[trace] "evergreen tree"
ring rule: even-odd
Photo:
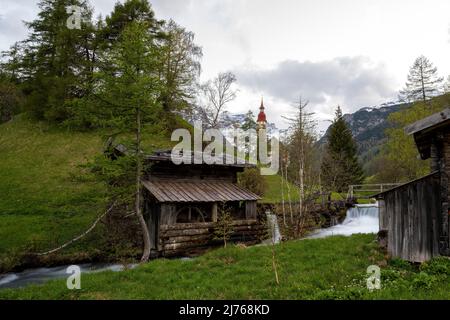
[[[68,117],[66,102],[83,94],[83,83],[87,81],[90,60],[92,51],[90,46],[93,35],[93,29],[90,24],[92,11],[87,2],[83,0],[41,0],[38,5],[40,9],[37,19],[25,25],[30,29],[30,36],[24,41],[13,46],[10,51],[10,68],[15,76],[24,83],[24,92],[29,95],[26,106],[36,118],[63,121]],[[67,27],[67,21],[72,13],[67,11],[70,6],[77,6],[81,8],[81,15],[82,27],[78,29],[71,29]],[[20,52],[20,62],[17,60]]]
[[[255,120],[255,116],[251,110],[249,110],[246,114],[243,122],[241,126],[241,129],[244,130],[248,130],[252,129],[256,130],[257,128],[257,124]]]
[[[105,25],[99,34],[99,38],[101,38],[103,47],[111,47],[119,38],[122,32],[126,27],[129,24],[133,22],[146,23],[148,30],[153,36],[162,37],[162,33],[161,29],[163,22],[156,19],[154,12],[148,0],[127,0],[123,3],[117,1],[111,14],[105,18]]]
[[[440,85],[444,79],[438,76],[437,69],[429,60],[429,59],[422,55],[416,59],[410,69],[405,87],[400,93],[400,99],[408,102],[425,101],[439,93]]]
[[[357,184],[363,182],[363,171],[357,157],[357,147],[350,129],[343,118],[341,109],[338,105],[335,115],[335,118],[330,127],[327,139],[328,140],[322,162],[322,182],[325,187],[335,191],[342,192],[351,184]]]
[[[140,224],[143,236],[144,246],[142,261],[147,261],[150,254],[150,239],[148,229],[142,214],[142,191],[141,180],[143,172],[141,137],[144,124],[157,123],[157,113],[160,109],[158,99],[161,86],[157,70],[159,59],[159,48],[145,21],[129,23],[122,32],[118,40],[105,55],[100,57],[103,67],[96,75],[96,90],[93,94],[97,100],[98,112],[97,119],[105,125],[124,135],[124,138],[132,136],[128,142],[130,147],[135,150],[132,154],[135,174],[134,185],[135,192],[128,193],[134,196],[133,200],[136,215]]]

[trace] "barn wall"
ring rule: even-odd
[[[449,207],[450,191],[449,185],[450,181],[449,179],[450,175],[450,133],[446,132],[443,135],[442,147],[442,151],[440,153],[441,160],[439,164],[440,164],[441,177],[441,189],[440,191],[442,200],[441,217],[442,220],[440,234],[440,249],[442,254],[450,254],[449,244],[450,240],[449,237],[450,233],[449,214],[450,205]]]
[[[247,201],[245,205],[246,205],[245,209],[246,213],[246,219],[256,219],[257,217],[257,202],[255,201]]]
[[[201,180],[208,180],[223,181],[235,183],[237,182],[237,173],[243,171],[243,168],[237,167],[218,166],[210,165],[176,165],[171,162],[158,162],[160,163],[155,163],[151,166],[150,173],[146,178],[150,180],[168,179],[187,180],[191,181],[196,179]]]
[[[383,198],[380,202],[382,206],[380,213],[380,226],[382,230],[387,230],[388,242],[388,252],[394,257],[398,257],[409,261],[420,262],[427,260],[439,254],[439,237],[442,225],[441,216],[441,195],[439,174],[434,174],[387,192],[383,194]]]

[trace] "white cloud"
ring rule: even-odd
[[[277,105],[273,117],[279,119],[279,113],[286,111],[300,93],[311,101],[311,106],[318,114],[319,119],[332,118],[335,104],[342,104],[346,112],[352,111],[359,107],[377,104],[391,97],[404,83],[410,65],[418,55],[424,54],[436,65],[444,77],[450,74],[450,61],[449,24],[450,0],[338,0],[281,0],[275,1],[245,0],[150,0],[158,18],[163,19],[173,18],[176,22],[195,33],[197,43],[203,48],[202,75],[203,80],[214,77],[220,71],[235,70],[238,75],[238,84],[241,90],[238,98],[230,107],[230,111],[257,110],[261,94],[265,96],[268,104]],[[0,13],[0,50],[5,50],[16,41],[24,39],[27,31],[21,20],[32,20],[38,12],[36,0],[1,0]],[[97,14],[108,15],[113,8],[116,0],[90,0]]]
[[[359,107],[382,103],[388,99],[395,98],[395,82],[384,66],[380,64],[375,64],[365,57],[340,57],[328,61],[316,62],[307,61],[303,62],[288,60],[281,62],[273,68],[267,69],[262,69],[251,67],[235,70],[240,85],[247,87],[256,92],[265,92],[288,103],[294,102],[301,96],[310,101],[311,105],[318,107],[331,103],[335,106],[340,103],[348,111],[353,111]]]

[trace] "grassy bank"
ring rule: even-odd
[[[103,131],[80,132],[29,120],[24,113],[10,122],[0,125],[0,268],[7,269],[19,263],[18,258],[24,252],[38,252],[58,246],[85,231],[106,208],[106,187],[94,179],[88,178],[80,166],[90,161],[97,155],[103,153]],[[60,255],[67,255],[85,257],[100,251],[97,233],[101,231],[101,226],[81,241],[61,251]],[[169,139],[157,134],[145,134],[146,146],[151,149],[170,145]]]
[[[215,250],[193,260],[156,260],[132,270],[117,273],[109,272],[82,275],[81,290],[69,291],[65,285],[65,280],[53,281],[43,285],[12,290],[8,289],[0,290],[0,299],[450,299],[450,260],[437,260],[420,267],[396,260],[390,262],[382,268],[381,281],[382,289],[371,292],[366,289],[366,269],[371,264],[385,264],[384,256],[378,252],[374,235],[354,235],[350,237],[341,236],[326,238],[287,242],[276,246],[276,254],[281,285],[276,284],[272,268],[270,247],[260,246],[246,248],[236,247]]]

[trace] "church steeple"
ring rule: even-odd
[[[266,119],[266,115],[264,111],[265,109],[263,101],[263,98],[261,98],[261,104],[259,110],[260,108],[260,111],[257,118],[257,123],[258,129],[266,129],[266,125],[267,123]]]

